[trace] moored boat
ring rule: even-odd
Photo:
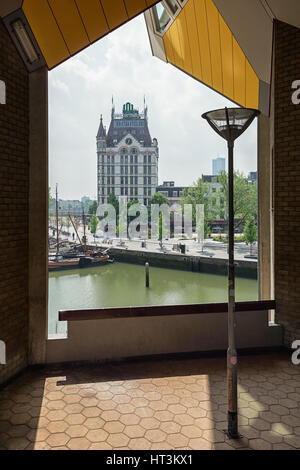
[[[48,267],[48,272],[57,271],[75,269],[79,269],[97,266],[113,262],[108,254],[104,253],[98,251],[98,252],[91,253],[88,255],[81,255],[76,258],[68,258],[61,256],[56,256],[49,258]]]

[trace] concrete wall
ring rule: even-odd
[[[7,359],[7,365],[0,365],[0,384],[16,374],[28,364],[28,226],[29,222],[28,211],[29,184],[29,77],[24,65],[0,20],[0,79],[6,83],[6,104],[0,106],[0,200],[1,222],[0,245],[0,339],[6,343]]]
[[[300,29],[281,22],[275,21],[275,30],[274,113],[274,133],[275,201],[275,296],[277,304],[276,321],[284,326],[284,341],[286,346],[290,347],[293,340],[300,339],[300,292],[299,288],[300,278],[300,141],[300,105],[292,104],[292,84],[294,80],[300,80]]]
[[[226,259],[218,258],[212,258],[197,256],[183,255],[175,253],[167,254],[129,250],[117,248],[111,248],[109,253],[112,259],[117,261],[143,265],[147,262],[149,262],[151,266],[197,272],[222,275],[227,275],[228,271],[228,262]],[[253,279],[257,279],[257,262],[250,260],[237,260],[235,270],[236,276]],[[107,246],[103,245],[101,249],[106,250]],[[270,300],[270,298],[266,296],[265,300]]]
[[[52,339],[47,342],[47,363],[75,361],[109,361],[142,356],[189,352],[227,350],[227,313],[219,314],[195,315],[185,315],[143,318],[117,319],[68,322],[68,339]],[[282,342],[281,328],[277,326],[268,327],[268,311],[261,312],[245,312],[237,314],[237,342],[238,348],[248,348],[274,346],[280,346]]]

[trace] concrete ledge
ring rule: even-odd
[[[123,248],[111,248],[109,253],[111,257],[116,261],[137,264],[145,264],[147,261],[152,266],[172,269],[185,270],[195,272],[215,274],[223,275],[227,275],[228,269],[228,263],[227,259],[214,257],[212,258],[208,257],[185,255],[177,253],[162,253],[143,251],[121,249]],[[236,276],[246,278],[257,279],[257,260],[236,260],[235,265]],[[107,246],[102,246],[101,249],[107,249]]]
[[[84,361],[97,361],[104,362],[144,356],[222,350],[227,349],[227,312],[218,314],[190,315],[182,315],[174,316],[97,320],[68,322],[68,339],[53,339],[47,341],[47,363],[54,363]],[[280,326],[268,326],[268,311],[258,311],[256,312],[243,312],[237,313],[237,348],[251,348],[274,347],[282,345],[282,331]]]

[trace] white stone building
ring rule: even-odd
[[[121,196],[126,197],[130,200],[137,200],[142,204],[148,205],[151,197],[156,191],[158,184],[158,166],[159,152],[157,139],[152,139],[148,127],[148,117],[147,108],[144,109],[144,113],[139,113],[130,103],[126,103],[123,107],[123,114],[116,114],[113,105],[111,122],[108,132],[104,126],[102,116],[97,136],[98,180],[98,203],[103,204],[108,202],[109,195],[113,194],[118,198]]]

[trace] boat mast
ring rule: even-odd
[[[83,209],[83,217],[84,233],[84,250],[86,253],[86,231],[85,218],[84,207]]]
[[[58,184],[56,184],[56,224],[57,242],[56,251],[56,255],[58,255],[59,249],[59,237],[58,220]]]
[[[84,247],[80,238],[77,230],[73,220],[69,212],[69,217],[73,226],[73,227],[75,231],[80,244],[82,249],[84,250],[82,251],[86,251],[84,249]]]

